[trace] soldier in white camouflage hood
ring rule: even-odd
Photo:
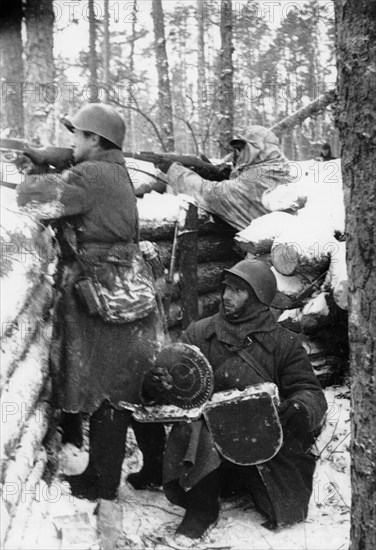
[[[225,159],[233,161],[233,167],[229,180],[215,182],[204,179],[191,170],[177,163],[164,162],[158,167],[167,174],[169,183],[176,193],[185,193],[194,197],[202,208],[217,215],[229,224],[238,230],[244,229],[256,218],[269,212],[262,204],[262,197],[264,192],[272,189],[281,184],[286,184],[292,181],[287,160],[280,149],[278,139],[270,130],[261,126],[255,125],[250,127],[248,133],[244,136],[236,136],[228,143],[234,151]]]

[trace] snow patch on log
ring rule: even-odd
[[[248,227],[237,233],[234,239],[236,245],[242,252],[246,252],[252,254],[263,254],[269,252],[275,239],[278,239],[279,235],[289,227],[295,225],[295,217],[290,214],[283,212],[272,212],[272,213],[264,215],[252,221]]]
[[[27,420],[34,410],[42,389],[45,383],[48,372],[48,353],[51,334],[51,324],[48,325],[43,338],[42,337],[33,343],[24,359],[20,361],[15,372],[9,381],[1,396],[1,409],[3,413],[3,420],[1,427],[0,458],[3,469],[5,463],[12,455],[13,451]]]
[[[25,485],[21,485],[18,490],[20,491],[21,495],[20,502],[16,510],[10,526],[6,535],[6,541],[4,545],[4,550],[10,550],[16,548],[20,548],[23,538],[25,528],[27,524],[27,520],[30,515],[33,502],[38,499],[38,492],[40,492],[41,487],[46,485],[41,485],[41,479],[47,463],[47,454],[45,449],[41,447],[36,461],[29,476]]]
[[[305,273],[309,271],[319,274],[329,266],[329,254],[333,249],[335,240],[333,236],[333,231],[330,223],[325,223],[325,220],[317,220],[317,213],[314,217],[311,211],[306,211],[300,215],[301,211],[295,218],[295,223],[285,228],[274,242],[271,251],[271,256],[273,265],[282,275],[292,275],[296,273]]]
[[[298,274],[291,276],[285,276],[277,271],[273,266],[271,269],[274,274],[276,278],[278,291],[291,298],[293,302],[298,302],[302,300],[302,295],[307,293],[311,287],[313,281],[315,280],[314,277],[305,276]],[[312,287],[312,294],[314,290]]]
[[[279,186],[264,193],[262,200],[264,207],[271,211],[298,211],[304,206],[314,211],[321,219],[324,217],[330,219],[334,230],[343,233],[345,216],[343,191],[340,160],[336,159],[328,162],[309,161],[297,162],[289,161],[290,167],[295,180],[289,184]]]
[[[44,438],[47,433],[51,410],[50,406],[46,401],[39,402],[24,428],[24,432],[12,458],[6,465],[6,471],[4,477],[4,484],[16,484],[19,488],[25,483],[38,455]],[[16,491],[11,493],[7,499],[10,509],[14,510],[21,496],[20,491]]]
[[[25,353],[33,339],[40,336],[43,329],[45,316],[52,303],[52,288],[49,282],[45,281],[32,289],[31,295],[27,294],[28,298],[20,314],[12,322],[2,322],[2,332],[0,340],[1,360],[0,383],[0,393],[4,389],[5,383],[16,368],[17,364]],[[17,306],[14,311],[17,312],[18,308]],[[9,308],[8,312],[12,311]]]

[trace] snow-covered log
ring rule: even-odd
[[[274,242],[271,251],[271,257],[273,265],[277,271],[283,275],[291,275],[300,273],[304,274],[308,272],[317,276],[327,269],[329,265],[329,254],[335,247],[337,242],[333,234],[332,227],[323,220],[320,220],[320,214],[317,212],[314,216],[305,212],[304,215],[297,215],[295,223],[286,228],[278,237]]]
[[[304,275],[298,274],[291,276],[285,276],[280,273],[273,267],[271,269],[276,278],[278,291],[290,300],[290,309],[302,306],[308,297],[312,295],[316,288],[315,277],[311,275]],[[274,304],[273,303],[274,307],[279,307]]]
[[[215,261],[200,263],[197,265],[198,277],[198,293],[201,295],[220,290],[220,281],[223,270],[233,266],[236,260],[228,260],[226,261]],[[177,273],[171,291],[171,299],[174,301],[178,300],[180,296],[180,283],[178,275]]]
[[[198,263],[217,261],[224,261],[234,259],[234,263],[236,262],[237,256],[234,250],[234,245],[232,237],[228,238],[224,238],[215,234],[205,235],[199,238],[198,245]],[[172,241],[161,241],[157,243],[161,260],[164,266],[169,268],[172,250]],[[177,253],[179,254],[179,240]]]
[[[290,169],[295,180],[286,185],[281,185],[265,192],[262,198],[263,205],[270,211],[282,211],[295,212],[304,206],[316,213],[320,221],[325,218],[327,224],[331,224],[334,233],[343,234],[345,213],[340,160],[336,159],[328,162],[321,162],[313,160],[307,161],[289,161]]]
[[[289,227],[295,223],[295,217],[290,214],[283,212],[272,212],[272,213],[264,215],[252,221],[248,227],[237,233],[234,239],[237,249],[244,253],[257,254],[264,254],[270,252],[274,240],[277,239],[281,232],[285,231]]]
[[[213,292],[201,295],[198,298],[198,318],[201,319],[209,316],[217,312],[220,302],[221,298],[221,294],[218,290],[218,292]],[[182,317],[182,310],[180,301],[176,301],[171,303],[170,307],[169,322],[168,321],[169,328],[175,327],[181,323]]]
[[[19,362],[15,371],[4,390],[1,396],[2,423],[1,430],[0,453],[0,459],[3,467],[5,462],[11,457],[29,416],[33,414],[36,404],[47,379],[48,371],[48,355],[51,332],[51,326],[47,325],[45,330],[36,341],[34,341],[24,359]]]
[[[332,321],[331,313],[328,301],[328,297],[329,293],[325,292],[319,292],[308,300],[306,304],[299,308],[284,311],[278,319],[278,322],[293,330],[307,334],[312,333],[320,327],[326,326]]]
[[[15,483],[19,485],[25,482],[40,450],[43,440],[47,433],[52,407],[45,401],[40,401],[31,415],[27,422],[20,440],[11,459],[5,465],[5,470],[3,476],[3,482],[8,484]],[[19,498],[19,493],[13,493],[8,500],[9,504],[15,507]]]
[[[42,447],[39,452],[37,458],[27,479],[26,483],[18,485],[17,483],[11,487],[3,486],[3,491],[2,498],[7,500],[4,496],[4,488],[10,492],[17,491],[20,493],[19,504],[16,509],[13,516],[10,521],[8,532],[1,534],[2,539],[2,548],[12,550],[20,547],[23,538],[24,530],[27,524],[27,520],[30,514],[33,502],[41,498],[48,499],[48,492],[45,496],[39,494],[42,487],[48,491],[48,488],[45,484],[41,484],[42,477],[47,463],[47,455],[46,450]],[[6,540],[4,545],[5,536]]]
[[[39,337],[38,332],[44,331],[44,321],[52,302],[52,288],[50,283],[46,278],[33,288],[31,295],[27,300],[24,307],[14,320],[2,324],[2,332],[0,340],[1,360],[0,383],[0,393],[4,388],[6,382],[16,368],[18,362],[27,350],[30,344],[35,337]]]
[[[154,241],[167,240],[172,240],[174,234],[175,224],[179,214],[179,210],[183,202],[186,198],[193,199],[183,194],[174,195],[166,193],[162,195],[152,192],[137,200],[140,222],[140,234],[142,239]],[[198,208],[198,228],[199,234],[218,233],[218,234],[227,233],[232,235],[236,232],[226,224],[222,222],[203,209]]]

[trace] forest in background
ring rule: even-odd
[[[301,2],[271,2],[218,0],[173,2],[158,0],[113,1],[109,0],[3,0],[2,5],[1,29],[2,116],[1,127],[3,136],[25,137],[36,142],[69,145],[69,138],[58,123],[62,115],[73,112],[86,101],[102,101],[115,105],[122,113],[128,126],[124,150],[175,151],[181,153],[204,153],[211,158],[226,154],[226,141],[234,134],[243,134],[251,124],[259,124],[270,127],[336,87],[334,13],[332,3],[320,0]],[[340,153],[333,112],[330,107],[282,134],[282,147],[287,157],[294,161],[316,157],[323,142],[329,142],[335,154]]]

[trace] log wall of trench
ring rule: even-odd
[[[321,255],[310,254],[310,246],[302,238],[302,231],[293,248],[284,245],[291,243],[291,234],[296,218],[285,212],[274,212],[260,218],[249,233],[236,234],[235,230],[199,208],[197,215],[197,227],[184,225],[181,214],[188,209],[186,197],[151,193],[138,200],[140,219],[140,238],[156,243],[166,272],[171,271],[171,261],[176,224],[179,223],[175,260],[171,275],[170,300],[167,324],[171,341],[176,341],[192,315],[199,319],[216,313],[220,302],[220,279],[222,271],[248,255],[255,255],[272,267],[277,277],[278,291],[272,309],[277,321],[300,333],[315,370],[323,386],[340,381],[348,362],[346,294],[347,288],[344,243],[336,240],[334,244],[338,253],[330,255],[334,247],[320,247]],[[1,536],[0,545],[5,548],[17,548],[22,542],[23,530],[40,490],[47,487],[51,467],[56,459],[56,450],[59,440],[55,430],[56,416],[50,404],[50,384],[48,372],[48,357],[51,334],[51,314],[54,297],[52,279],[55,259],[52,244],[53,235],[30,214],[20,212],[15,204],[14,190],[2,189],[1,279],[2,329],[0,340],[2,360],[0,377],[1,421]],[[190,240],[191,254],[182,253],[182,241],[195,233],[197,237]],[[197,295],[197,303],[185,317],[184,310],[191,297]],[[272,230],[266,222],[275,213]],[[302,215],[299,227],[308,221]],[[278,222],[282,226],[280,231],[274,230]],[[306,201],[294,200],[299,206]],[[341,228],[336,228],[336,235],[341,234]],[[194,256],[198,261],[189,262]]]
[[[44,475],[51,451],[48,435],[53,424],[54,413],[49,402],[51,391],[48,370],[49,347],[51,338],[51,309],[53,302],[52,274],[54,269],[55,261],[52,244],[52,233],[31,215],[20,213],[16,205],[14,190],[1,189],[1,268],[0,275],[2,314],[0,345],[1,350],[0,403],[1,411],[0,440],[1,512],[0,547],[5,548],[18,548],[21,544],[25,527]]]
[[[181,230],[177,232],[177,240],[175,269],[173,269],[168,321],[169,334],[172,341],[178,340],[183,328],[183,316],[182,295],[197,292],[197,320],[213,314],[218,310],[220,299],[220,277],[223,269],[230,267],[242,259],[242,255],[234,247],[235,230],[217,218],[198,208],[197,241],[197,265],[183,257],[187,246],[183,241],[185,233],[184,220],[180,222]],[[180,196],[149,194],[139,201],[140,223],[140,235],[141,239],[153,241],[157,246],[166,272],[170,271],[173,243],[176,223],[181,215],[180,209],[184,209],[185,196]],[[197,270],[197,289],[192,288],[187,272]],[[155,213],[159,211],[166,213],[164,218]]]

